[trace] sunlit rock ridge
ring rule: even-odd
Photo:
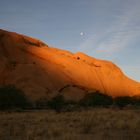
[[[137,82],[125,76],[121,70],[116,65],[109,61],[101,60],[91,57],[81,52],[73,53],[68,51],[50,47],[46,44],[39,40],[19,34],[13,32],[9,32],[4,30],[0,30],[0,85],[7,85],[11,84],[21,88],[30,99],[35,100],[42,98],[52,97],[57,94],[63,94],[66,98],[78,100],[86,94],[86,93],[98,90],[103,93],[110,95],[114,97],[119,96],[133,96],[140,95],[140,83]]]

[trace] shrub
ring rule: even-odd
[[[140,97],[138,96],[134,96],[132,97],[131,97],[133,105],[137,107],[140,106]]]
[[[107,106],[112,105],[113,101],[112,97],[101,93],[98,91],[95,92],[84,95],[86,96],[82,99],[81,99],[79,103],[81,104],[79,105],[86,106],[102,106],[106,107]]]
[[[48,102],[48,106],[52,109],[53,109],[58,112],[60,112],[64,106],[65,104],[65,100],[63,96],[64,95],[58,95],[54,97],[49,101]]]
[[[128,96],[124,96],[122,97],[116,97],[114,100],[114,104],[118,106],[119,107],[124,107],[128,105],[133,105],[134,104],[134,100],[130,97]]]
[[[0,109],[6,109],[21,108],[25,108],[30,105],[29,104],[29,103],[26,97],[23,92],[24,91],[20,91],[22,90],[16,88],[15,86],[9,85],[7,86],[1,86],[0,89]]]

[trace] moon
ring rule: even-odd
[[[83,36],[85,34],[82,32],[80,32],[80,35]]]

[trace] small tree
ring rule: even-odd
[[[114,104],[118,106],[119,107],[124,107],[128,105],[133,105],[133,99],[131,97],[127,96],[122,96],[124,97],[116,97],[114,100]]]
[[[54,97],[48,102],[48,106],[52,109],[53,109],[58,112],[60,112],[64,106],[65,104],[65,100],[63,96],[64,95],[58,95]]]
[[[0,109],[6,109],[21,108],[25,108],[30,105],[29,104],[29,103],[26,97],[23,92],[24,91],[22,91],[14,86],[13,85],[10,85],[6,86],[1,86],[0,89]]]
[[[105,106],[105,107],[109,105],[112,105],[113,101],[112,97],[101,93],[98,91],[92,93],[86,94],[84,98],[80,100],[80,105],[85,106]]]

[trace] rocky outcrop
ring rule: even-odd
[[[137,82],[125,76],[121,70],[116,65],[111,62],[103,60],[99,60],[80,52],[74,54],[68,51],[50,47],[41,41],[40,40],[24,36],[16,33],[10,32],[4,30],[0,30],[0,84],[2,85],[13,84],[20,88],[24,90],[27,95],[30,99],[34,100],[45,97],[51,97],[59,93],[64,94],[68,98],[76,98],[77,101],[79,96],[80,98],[89,91],[98,90],[106,94],[113,96],[129,96],[140,95],[140,83]]]

